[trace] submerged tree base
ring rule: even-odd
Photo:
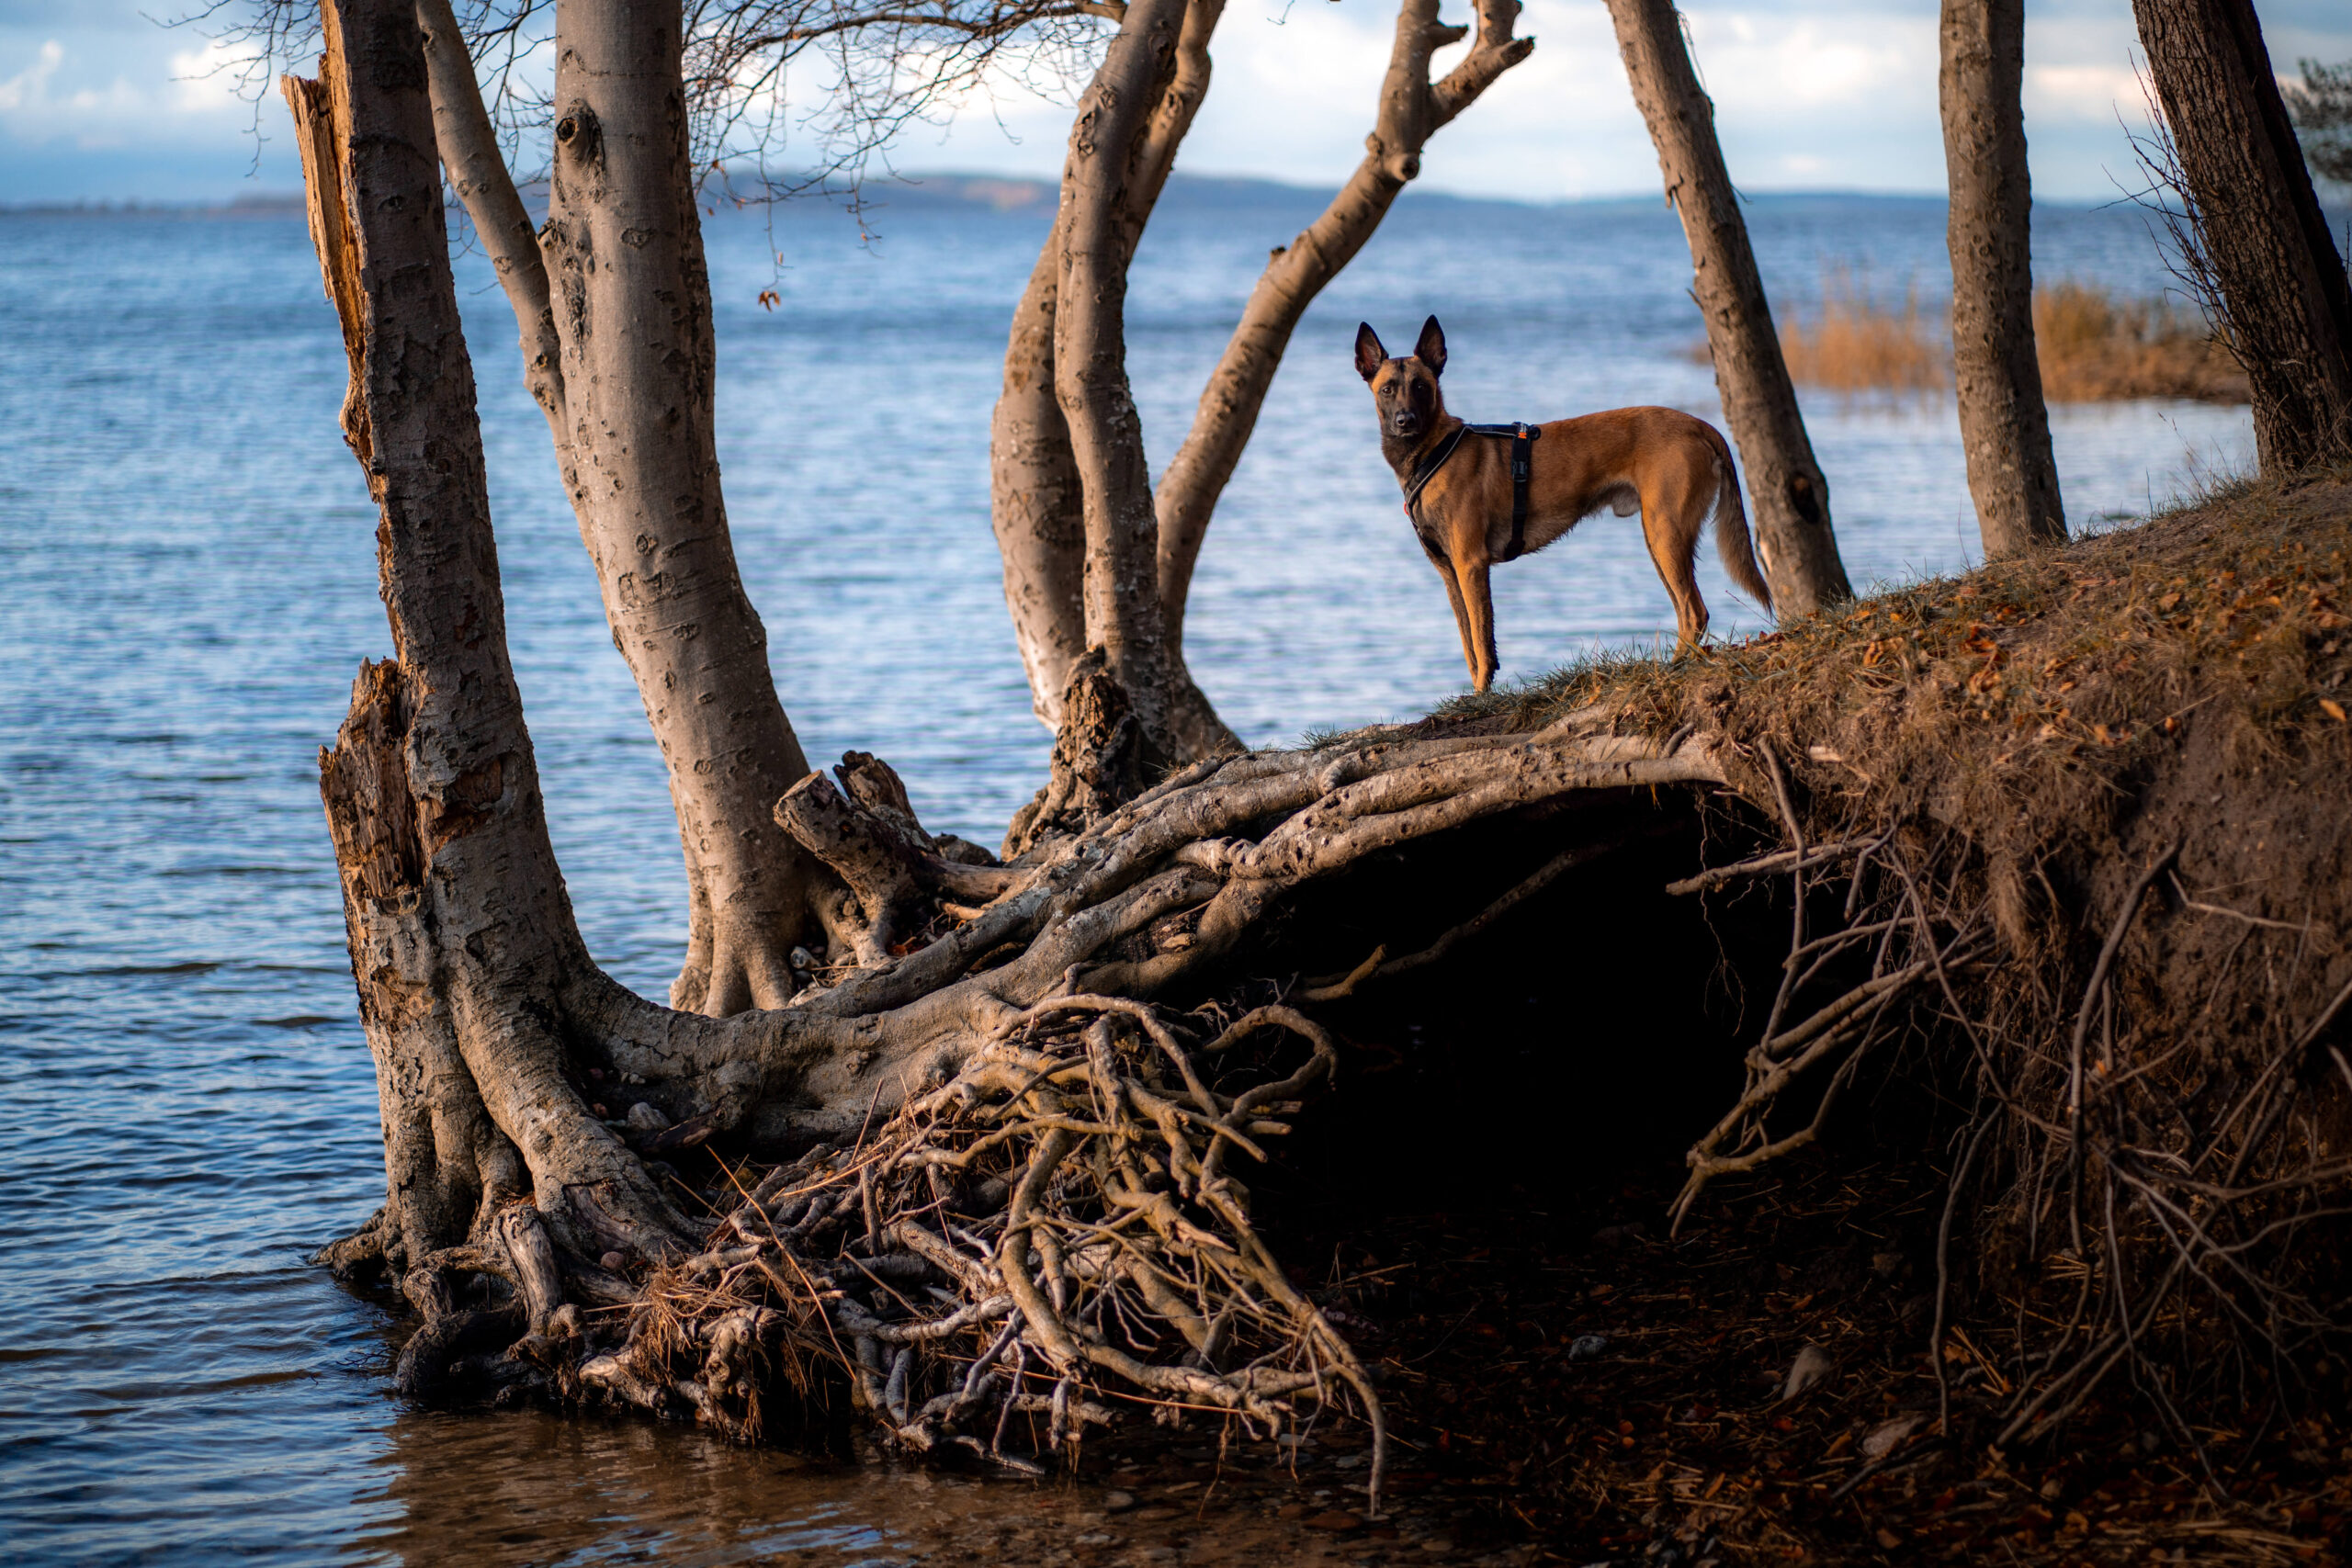
[[[843,878],[881,953],[775,1012],[695,1025],[750,1043],[700,1059],[693,1041],[567,1037],[575,1090],[662,1189],[676,1245],[603,1247],[545,1201],[492,1202],[464,1246],[400,1258],[386,1225],[329,1251],[347,1269],[392,1261],[425,1321],[401,1361],[402,1384],[657,1410],[746,1439],[838,1441],[853,1425],[888,1445],[1032,1471],[1069,1461],[1081,1437],[1146,1412],[1263,1438],[1338,1416],[1367,1424],[1369,1505],[1513,1407],[1560,1416],[1506,1474],[1572,1518],[1786,1549],[1806,1512],[1947,1474],[1955,1509],[2009,1495],[1987,1476],[2124,1423],[2222,1496],[2256,1443],[2304,1429],[2340,1363],[2352,869],[2352,725],[2344,718],[2352,486],[2253,492],[1954,581],[1917,585],[1695,660],[1582,669],[1407,727],[1196,765],[1115,807],[1062,780],[1051,830],[1005,867],[948,861],[859,776],[795,790],[778,818]],[[1433,1275],[1404,1257],[1442,1231],[1484,1234],[1532,1209],[1580,1284],[1503,1311],[1461,1256]],[[1609,1279],[1679,1278],[1711,1249],[1727,1258],[1636,1376]],[[1804,1209],[1826,1215],[1842,1285],[1733,1234]],[[1718,1483],[1672,1468],[1694,1449],[1659,1421],[1746,1432],[1753,1464]],[[1692,1346],[1748,1361],[1746,1403],[1700,1394],[1679,1370]],[[1798,1332],[1831,1347],[1845,1392],[1786,1399]],[[1582,1414],[1609,1387],[1631,1403],[1604,1467]],[[1405,1323],[1452,1317],[1495,1330],[1414,1350]],[[1868,1197],[1823,1195],[1825,1174],[1868,1156]],[[786,1075],[775,1064],[855,1040],[865,1057]],[[1401,1403],[1415,1458],[1394,1463],[1383,1424]],[[1653,1184],[1660,1150],[1687,1149],[1678,1193]],[[1623,1170],[1592,1213],[1554,1207]],[[1075,740],[1057,768],[1108,776]]]

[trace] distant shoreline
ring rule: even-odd
[[[869,185],[864,195],[865,208],[877,211],[950,207],[984,209],[1001,214],[1045,215],[1057,200],[1057,185],[1051,179],[938,171]],[[127,200],[0,202],[0,217],[300,219],[304,204],[299,191],[247,193],[223,202]],[[1292,184],[1251,177],[1178,174],[1169,183],[1168,198],[1189,203],[1244,206],[1328,198],[1331,187]],[[1416,186],[1407,193],[1420,202],[1546,209],[1654,207],[1663,198],[1647,191],[1549,201],[1521,201]],[[1816,202],[1939,208],[1945,199],[1939,193],[1823,189],[1757,192],[1746,198],[1752,207],[1769,207]],[[2053,209],[2091,209],[2112,202],[2040,200],[2036,205]],[[796,203],[841,205],[843,192],[824,196],[812,191]],[[544,186],[526,186],[526,201],[536,210],[544,205]]]

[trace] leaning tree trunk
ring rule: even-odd
[[[1407,0],[1399,11],[1390,61],[1365,158],[1321,215],[1268,263],[1200,400],[1194,422],[1157,489],[1159,592],[1173,660],[1182,669],[1182,631],[1192,576],[1216,506],[1241,456],[1293,332],[1311,302],[1367,243],[1405,186],[1419,173],[1419,156],[1428,138],[1470,106],[1491,83],[1533,51],[1533,39],[1512,38],[1519,0],[1479,0],[1477,40],[1469,54],[1439,83],[1428,81],[1431,51],[1460,39],[1467,29],[1438,21],[1436,0]]]
[[[1694,265],[1694,293],[1702,311],[1724,413],[1747,473],[1757,541],[1776,608],[1783,616],[1802,616],[1852,594],[1833,536],[1827,485],[1812,451],[1735,192],[1714,131],[1711,101],[1697,81],[1672,0],[1608,0],[1634,94],[1658,153],[1668,201],[1681,217]]]
[[[1061,728],[1063,695],[1077,663],[1088,648],[1085,599],[1086,547],[1083,488],[1056,387],[1054,346],[1064,252],[1064,228],[1058,211],[1014,314],[991,432],[991,512],[1002,563],[1006,597],[1037,716],[1049,728]],[[1223,0],[1189,0],[1178,38],[1174,71],[1131,158],[1114,223],[1126,263],[1131,261],[1180,148],[1209,85],[1212,63],[1207,46],[1223,12]],[[1213,742],[1196,748],[1204,755],[1236,743],[1185,679],[1176,700]]]
[[[1171,663],[1157,589],[1157,529],[1140,423],[1125,370],[1124,316],[1130,244],[1127,198],[1132,165],[1150,127],[1153,108],[1175,75],[1183,0],[1132,0],[1072,127],[1057,223],[1062,246],[1053,345],[1055,389],[1080,485],[1085,536],[1084,632],[1087,648],[1102,649],[1107,671],[1129,694],[1147,753],[1164,761],[1180,759],[1167,728]]]
[[[2352,459],[2352,290],[2287,114],[2251,0],[2134,0],[2135,17],[2203,250],[2234,351],[2250,378],[2259,461],[2265,472],[2290,471]]]
[[[785,1001],[797,984],[786,956],[827,907],[804,857],[767,816],[773,799],[808,770],[766,664],[766,634],[741,587],[725,515],[715,452],[710,307],[678,78],[680,22],[676,6],[567,6],[560,22],[558,141],[548,230],[536,235],[499,148],[449,0],[420,0],[438,149],[517,316],[527,384],[546,414],[563,479],[599,578],[615,644],[631,668],[665,761],[681,832],[689,894],[688,955],[672,996],[681,1006],[718,1015]]]
[[[538,235],[515,186],[481,94],[473,61],[449,0],[416,0],[416,19],[424,33],[436,144],[451,186],[460,199],[516,317],[526,386],[547,418],[564,483],[577,508],[580,500],[561,365],[562,348]]]
[[[1939,94],[1950,193],[1948,236],[1953,279],[1951,319],[1958,404],[1970,485],[1988,559],[2065,539],[2064,517],[2052,452],[2032,322],[2030,177],[2021,103],[2024,27],[2023,0],[1943,0]]]

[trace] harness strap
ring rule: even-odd
[[[1506,562],[1515,559],[1523,552],[1525,525],[1529,509],[1532,444],[1541,434],[1540,428],[1521,422],[1511,428],[1510,472],[1513,483],[1513,500],[1510,540],[1501,558]]]
[[[1435,451],[1419,465],[1405,490],[1404,511],[1419,528],[1418,506],[1421,491],[1452,457],[1464,436],[1473,429],[1466,424],[1459,427],[1437,447]]]
[[[1421,492],[1455,452],[1464,436],[1472,434],[1511,439],[1510,465],[1513,487],[1511,536],[1501,560],[1511,561],[1523,553],[1525,525],[1529,509],[1532,444],[1542,434],[1540,427],[1521,422],[1509,424],[1462,424],[1419,465],[1405,489],[1404,510],[1419,532],[1420,525],[1419,504]]]

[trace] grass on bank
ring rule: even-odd
[[[2352,473],[2290,488],[2239,480],[2146,522],[2043,554],[1896,586],[1777,630],[1668,662],[1625,650],[1604,651],[1510,689],[1455,697],[1431,721],[1532,728],[1594,703],[1616,706],[1626,720],[1667,734],[1702,711],[1735,731],[1755,725],[1828,744],[1864,745],[1895,774],[1951,765],[1964,752],[2009,773],[2075,767],[2178,732],[2180,701],[2225,699],[2264,731],[2337,735],[2352,728]]]
[[[2121,299],[2097,285],[2066,281],[2035,289],[2032,313],[2045,399],[2061,404],[2160,398],[2244,403],[2250,396],[2245,373],[2202,318],[2164,298]],[[1821,305],[1810,315],[1791,315],[1781,323],[1781,345],[1792,377],[1800,384],[1843,392],[1924,392],[1946,389],[1951,384],[1951,351],[1947,321],[1940,313],[1921,309],[1914,288],[1897,303],[1882,298],[1853,272],[1833,271],[1824,278]]]

